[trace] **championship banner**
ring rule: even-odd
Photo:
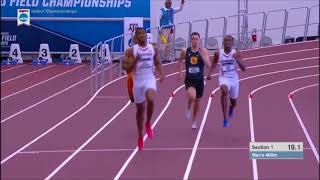
[[[141,17],[125,17],[124,20],[124,34],[133,33],[137,27],[143,27],[143,18]],[[132,38],[131,35],[126,35],[124,38],[124,50],[129,49],[127,48],[131,47]]]
[[[143,0],[1,0],[1,17],[15,17],[16,15],[17,9],[30,9],[30,15],[33,17],[74,17],[97,18],[95,17],[121,18],[125,16],[134,16],[138,14],[142,17],[146,17],[150,16],[150,12],[148,12],[150,6],[150,2]]]
[[[124,17],[144,17],[143,27],[150,27],[150,0],[1,0],[1,52],[9,53],[11,44],[14,43],[19,44],[22,52],[29,52],[38,53],[40,43],[45,43],[49,44],[51,52],[63,52],[68,53],[71,44],[79,44],[79,52],[90,52],[91,47],[100,42],[113,37],[118,36],[123,33],[124,23]],[[115,52],[123,51],[123,46],[121,41],[115,41],[113,49]]]

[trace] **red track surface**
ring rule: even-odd
[[[208,100],[212,91],[218,87],[217,76],[207,81],[198,119],[199,130],[191,130],[191,123],[186,120],[184,115],[186,102],[185,87],[180,88],[172,98],[170,94],[184,83],[179,81],[175,73],[178,66],[174,63],[162,67],[166,75],[173,74],[166,78],[164,83],[158,85],[154,118],[154,140],[146,140],[144,151],[135,153],[137,134],[135,124],[135,106],[128,103],[126,91],[126,78],[121,78],[107,84],[94,98],[90,99],[90,79],[85,80],[89,75],[89,66],[55,66],[39,72],[23,75],[44,67],[36,67],[29,65],[10,70],[11,67],[1,66],[1,83],[19,76],[21,77],[2,84],[1,89],[1,99],[16,92],[21,92],[1,100],[1,179],[43,179],[47,177],[58,179],[112,179],[117,176],[123,179],[181,179],[185,176],[191,179],[230,179],[234,178],[245,179],[253,179],[254,170],[248,151],[251,135],[248,100],[248,95],[254,90],[267,84],[283,81],[255,91],[252,99],[254,130],[255,141],[304,142],[304,160],[257,160],[258,179],[318,179],[319,163],[288,99],[290,92],[303,87],[319,83],[319,40],[301,43],[257,49],[244,52],[248,69],[246,73],[240,72],[240,96],[235,116],[229,128],[222,128],[222,116],[220,104],[220,90],[213,93],[211,101]],[[319,155],[319,86],[315,86],[294,93],[292,100]],[[188,165],[192,165],[190,171],[186,170]],[[58,77],[45,81],[60,74]]]

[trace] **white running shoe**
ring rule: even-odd
[[[196,121],[193,121],[192,125],[192,129],[197,129],[197,125]]]

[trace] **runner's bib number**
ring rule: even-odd
[[[236,70],[235,69],[235,65],[233,64],[225,64],[223,65],[222,66],[222,71],[224,72],[228,72]]]
[[[193,74],[194,73],[199,73],[200,72],[200,68],[198,67],[189,67],[188,72]]]

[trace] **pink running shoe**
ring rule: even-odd
[[[138,147],[139,151],[143,150],[144,144],[143,138],[141,137],[139,137],[138,140]]]
[[[146,129],[146,132],[149,138],[152,139],[153,135],[153,131],[151,127],[150,123],[146,123],[145,125]]]

